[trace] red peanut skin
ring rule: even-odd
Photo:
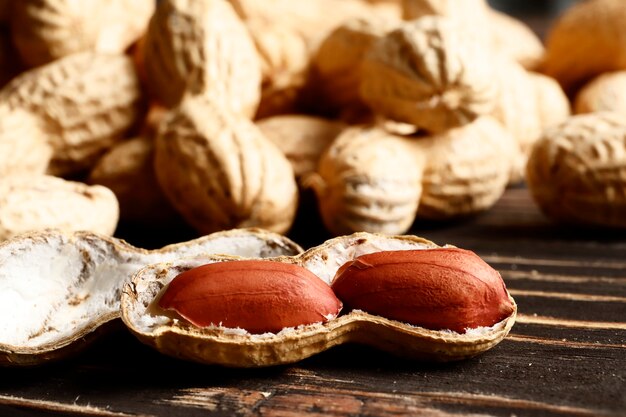
[[[327,321],[337,315],[343,305],[328,285],[315,275],[306,269],[296,265],[270,261],[242,260],[208,264],[184,272],[173,279],[162,295],[158,303],[161,308],[174,310],[181,316],[198,327],[217,325],[229,328],[242,328],[253,334],[276,333],[284,328]]]
[[[343,265],[338,271],[332,284],[332,288],[340,299],[349,307],[387,318],[434,330],[452,330],[458,333],[464,333],[469,329],[484,326],[491,326],[512,314],[514,308],[500,274],[492,268],[473,252],[455,248],[379,252],[361,256]]]

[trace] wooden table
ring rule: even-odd
[[[0,381],[0,416],[80,415],[99,416],[228,416],[239,415],[266,416],[378,416],[382,415],[439,416],[466,414],[509,416],[626,416],[626,232],[611,233],[550,225],[537,211],[524,188],[510,189],[494,209],[484,215],[453,224],[415,224],[414,232],[441,244],[449,243],[474,250],[500,271],[519,306],[519,317],[509,336],[492,350],[474,359],[450,364],[416,363],[400,359],[367,347],[350,345],[332,349],[295,365],[253,370],[241,370],[197,365],[165,357],[136,341],[123,328],[72,360],[33,369],[2,369]],[[315,217],[308,219],[304,210],[293,233],[308,236],[305,245],[318,244],[324,237]]]

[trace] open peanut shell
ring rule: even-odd
[[[120,294],[123,285],[134,273],[145,265],[203,254],[231,254],[243,257],[262,258],[299,254],[302,250],[299,246],[283,236],[260,230],[243,229],[215,233],[204,237],[154,250],[146,250],[135,247],[121,240],[87,232],[66,233],[53,230],[23,235],[0,244],[0,365],[35,365],[67,356],[83,348],[104,330],[106,324],[120,317]]]
[[[447,330],[431,330],[356,310],[347,311],[325,323],[319,323],[284,329],[277,333],[252,334],[242,329],[227,328],[219,326],[197,327],[170,311],[159,308],[158,301],[164,289],[178,274],[204,264],[228,261],[238,262],[242,257],[210,256],[190,258],[147,266],[136,273],[123,289],[121,299],[123,321],[141,341],[167,355],[202,363],[236,367],[262,367],[296,362],[340,344],[354,342],[368,345],[411,359],[442,361],[460,360],[477,355],[495,346],[506,336],[514,323],[517,309],[512,298],[508,295],[513,305],[513,313],[493,326],[472,329],[463,334]],[[413,236],[388,236],[365,233],[356,234],[332,239],[299,255],[274,258],[270,260],[300,265],[330,284],[336,272],[344,263],[363,255],[380,251],[432,249],[440,248],[432,242]]]

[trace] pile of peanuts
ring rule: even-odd
[[[489,8],[485,0],[196,0],[111,0],[80,2],[66,0],[2,1],[0,6],[0,240],[37,229],[87,230],[112,235],[120,219],[145,226],[187,223],[203,234],[232,228],[257,227],[280,233],[288,232],[296,215],[300,193],[310,187],[317,196],[320,215],[330,233],[337,235],[359,231],[404,234],[416,219],[447,219],[470,215],[492,207],[508,185],[526,179],[536,200],[547,214],[560,219],[624,227],[626,220],[618,214],[626,199],[624,167],[626,150],[626,94],[614,94],[626,84],[626,69],[626,10],[620,0],[591,0],[572,8],[555,23],[545,46],[523,23]],[[564,160],[562,149],[596,162],[585,170],[576,165],[570,172],[552,168]],[[570,118],[570,97],[576,97],[574,111],[595,113]],[[579,91],[585,82],[601,75]]]

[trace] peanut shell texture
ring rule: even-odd
[[[227,112],[202,97],[186,97],[179,107],[173,110],[163,122],[156,141],[155,156],[155,167],[157,179],[168,200],[187,222],[203,234],[236,227],[258,227],[281,233],[288,230],[294,220],[298,197],[297,187],[292,167],[284,155],[250,120]]]
[[[249,33],[229,2],[225,0],[167,0],[160,3],[150,22],[143,47],[145,69],[149,90],[167,106],[172,107],[178,105],[185,93],[207,96],[225,110],[248,117],[254,116],[260,99],[261,68],[258,54]]]
[[[96,185],[90,186],[79,182],[67,181],[57,177],[42,175],[28,175],[22,174],[6,176],[0,179],[0,240],[5,240],[22,233],[37,231],[49,228],[59,229],[67,232],[84,230],[111,236],[115,231],[119,216],[118,202],[112,191],[105,187]]]
[[[553,24],[546,38],[546,53],[540,70],[550,76],[557,79],[568,93],[574,91],[586,82],[602,73],[606,72],[626,69],[626,29],[623,24],[626,19],[626,9],[622,0],[591,0],[576,4],[565,11]]]
[[[421,219],[447,219],[466,216],[486,210],[495,204],[505,190],[515,159],[519,154],[518,145],[509,132],[493,117],[484,116],[467,125],[436,135],[416,137],[410,143],[414,152],[425,160],[422,183],[422,191],[416,216]]]
[[[337,235],[362,231],[396,234],[406,232],[413,223],[422,191],[422,175],[424,163],[420,156],[412,153],[408,140],[394,135],[380,128],[373,126],[353,126],[345,130],[330,146],[321,157],[317,171],[306,179],[304,183],[311,186],[316,193],[321,217],[327,229]]]
[[[617,71],[603,74],[592,80],[579,91],[574,102],[574,112],[578,114],[584,113],[601,112],[607,111],[617,113],[626,119],[626,71]]]
[[[493,82],[494,73],[490,54],[474,36],[450,19],[438,16],[426,16],[414,21],[406,22],[375,43],[363,63],[360,91],[361,97],[372,110],[392,120],[413,124],[426,131],[437,133],[469,123],[481,115],[489,114],[494,109],[497,90]]]
[[[12,2],[10,23],[14,42],[24,63],[30,67],[34,67],[49,63],[65,56],[86,51],[108,54],[121,54],[142,35],[155,8],[155,2],[151,0],[95,0],[83,1],[61,0],[22,0]]]
[[[115,193],[120,205],[120,218],[127,221],[148,225],[159,225],[180,224],[182,220],[180,216],[166,198],[157,181],[154,166],[154,139],[144,136],[139,136],[119,143],[112,147],[97,163],[92,169],[88,178],[88,183],[101,185],[109,188]]]
[[[449,330],[433,330],[357,310],[350,310],[325,321],[284,328],[277,332],[252,333],[243,329],[216,324],[200,327],[158,305],[159,299],[176,277],[203,265],[213,265],[227,263],[250,262],[234,256],[208,256],[194,259],[182,259],[148,266],[138,271],[124,287],[121,300],[123,321],[139,340],[167,355],[196,362],[234,367],[260,367],[293,363],[337,345],[348,343],[366,344],[407,358],[440,361],[458,360],[474,356],[494,346],[506,336],[515,320],[516,307],[512,298],[505,292],[508,308],[506,316],[493,325],[476,327],[461,333]],[[307,269],[326,285],[330,284],[341,266],[363,255],[384,251],[401,251],[437,250],[438,246],[426,240],[413,236],[388,236],[363,233],[332,239],[299,255],[267,259],[273,262],[281,262]],[[205,308],[211,312],[224,308],[219,298],[207,301]],[[283,301],[299,302],[290,295],[284,295]],[[248,268],[250,274],[264,274],[257,268]],[[277,286],[292,287],[288,282],[278,282]],[[467,268],[482,269],[475,263],[470,263]]]
[[[121,140],[128,130],[137,124],[143,115],[144,99],[131,58],[124,55],[116,55],[82,52],[59,59],[48,64],[25,72],[16,77],[0,91],[0,103],[11,111],[16,110],[30,112],[34,117],[32,124],[42,132],[54,152],[47,171],[54,175],[67,175],[76,174],[92,166],[99,157],[115,143]]]
[[[294,115],[279,115],[257,121],[257,125],[261,132],[280,149],[290,162],[297,178],[302,178],[316,170],[318,162],[322,154],[347,126],[341,122],[314,116],[292,114]]]
[[[87,347],[89,343],[102,335],[120,315],[120,289],[135,271],[148,264],[211,253],[228,254],[259,258],[298,254],[302,251],[301,247],[284,237],[261,230],[235,230],[222,232],[185,242],[150,251],[134,247],[121,240],[89,232],[65,232],[50,230],[20,236],[0,244],[0,356],[0,365],[29,366],[66,358]]]
[[[557,222],[581,225],[626,228],[626,123],[620,115],[607,112],[601,112],[574,116],[559,125],[547,130],[534,147],[527,166],[527,179],[529,188],[535,201],[547,216]]]
[[[396,22],[376,16],[372,18],[355,18],[346,21],[327,36],[320,45],[313,59],[314,83],[316,91],[323,101],[324,110],[328,112],[330,108],[336,112],[350,106],[363,106],[359,93],[359,89],[361,82],[362,64],[366,55],[376,41],[395,28]]]

